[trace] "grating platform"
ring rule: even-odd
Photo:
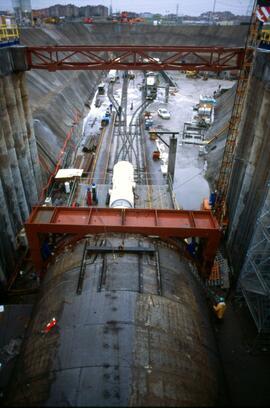
[[[135,207],[140,208],[154,208],[159,209],[174,208],[171,196],[169,190],[168,185],[137,185],[135,189]]]
[[[141,185],[137,184],[135,188],[135,208],[147,208],[166,209],[170,209],[174,208],[173,203],[168,186],[166,185]],[[76,202],[81,206],[87,206],[87,188],[91,187],[91,184],[86,181],[81,181],[78,185],[76,195]],[[110,186],[105,184],[96,184],[96,190],[98,198],[98,207],[106,207],[107,196]]]

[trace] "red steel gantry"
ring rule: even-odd
[[[214,46],[210,47],[194,46],[167,46],[109,45],[69,45],[63,46],[55,45],[53,46],[31,46],[25,48],[28,69],[43,69],[51,71],[62,70],[108,70],[112,69],[123,70],[150,70],[154,71],[167,70],[186,70],[209,71],[220,72],[226,70],[237,70],[241,68],[246,50],[242,47],[226,47]]]
[[[88,234],[109,233],[113,232],[126,233],[136,233],[158,237],[166,239],[176,238],[200,237],[205,239],[205,243],[202,256],[202,276],[207,277],[210,272],[219,243],[221,232],[217,221],[210,211],[192,211],[165,209],[120,209],[96,207],[89,208],[75,207],[35,207],[25,225],[26,233],[33,262],[37,273],[41,272],[43,268],[43,261],[41,253],[42,240],[39,234],[73,234],[79,239]]]

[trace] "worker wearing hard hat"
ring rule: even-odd
[[[213,308],[216,315],[218,319],[222,319],[224,315],[226,309],[226,305],[225,300],[223,297],[220,297],[218,300],[216,305],[213,305]]]

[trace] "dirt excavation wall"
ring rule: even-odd
[[[242,128],[236,153],[229,194],[229,210],[230,226],[228,236],[228,246],[231,258],[236,272],[239,272],[247,251],[256,225],[256,221],[269,189],[270,164],[270,146],[269,142],[270,128],[270,55],[266,53],[257,52],[254,69],[251,80],[247,98],[247,102],[242,124]]]
[[[243,46],[247,30],[247,26],[241,26],[225,27],[217,26],[213,27],[205,26],[154,26],[143,24],[136,24],[132,25],[105,23],[101,24],[85,25],[81,23],[68,23],[57,27],[52,26],[48,29],[46,29],[46,33],[50,33],[57,30],[57,34],[56,41],[61,38],[62,43],[85,44],[126,44],[149,45],[155,44],[164,45],[198,45]]]
[[[103,72],[93,71],[67,71],[51,72],[34,70],[27,73],[27,78],[28,88],[34,121],[34,126],[43,174],[44,184],[48,177],[48,174],[54,170],[59,155],[67,135],[79,113],[82,120],[87,110],[86,104],[93,99],[97,85]],[[52,30],[26,29],[22,31],[21,42],[26,45],[61,44],[73,43],[74,36],[69,37],[64,35],[56,29]],[[83,121],[81,120],[74,128],[72,141],[75,145],[81,134],[82,125]]]
[[[256,221],[266,197],[269,188],[270,160],[270,148],[269,144],[270,124],[270,55],[262,52],[257,52],[254,68],[249,87],[238,140],[228,197],[229,221],[229,229],[227,233],[227,247],[236,278],[240,272],[256,226]],[[212,189],[214,189],[222,158],[228,129],[222,130],[228,124],[235,96],[235,86],[218,98],[215,122],[208,135],[209,139],[216,134],[221,132],[217,140],[212,143],[206,156],[208,164],[206,175]]]

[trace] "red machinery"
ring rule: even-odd
[[[204,245],[200,267],[202,276],[207,277],[211,270],[221,235],[219,225],[217,221],[210,211],[191,211],[168,209],[131,208],[125,209],[94,207],[35,207],[25,225],[25,227],[32,259],[37,273],[42,271],[44,264],[40,251],[41,243],[40,238],[42,234],[72,234],[74,242],[87,234],[96,234],[109,232],[130,233],[159,236],[163,239],[169,240],[173,238],[199,237],[203,239]]]
[[[83,18],[83,23],[86,24],[92,24],[93,22],[93,18],[88,17],[84,17],[86,18]]]
[[[128,13],[126,11],[122,11],[124,12],[121,12],[120,18],[120,22],[123,23],[128,23],[129,21]]]

